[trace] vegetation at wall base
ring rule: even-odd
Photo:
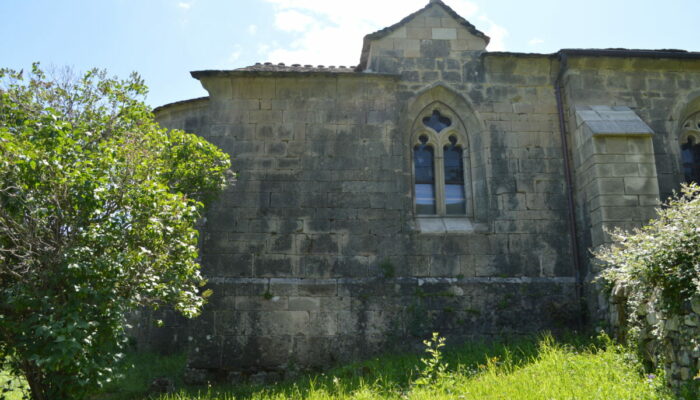
[[[638,345],[641,352],[652,362],[665,368],[670,383],[676,385],[683,381],[699,390],[700,384],[692,378],[698,371],[700,359],[696,354],[700,348],[700,186],[694,183],[682,186],[681,190],[660,209],[658,217],[642,228],[627,232],[618,229],[612,232],[613,243],[598,250],[595,255],[605,263],[601,275],[611,289],[611,299],[614,305],[620,305],[619,321],[615,321],[628,336],[630,341]]]
[[[100,396],[93,400],[147,399],[149,382],[160,376],[167,376],[173,380],[178,391],[174,394],[151,397],[160,400],[264,400],[397,399],[480,399],[547,400],[551,399],[604,400],[630,399],[639,400],[698,400],[690,394],[676,396],[666,388],[662,374],[644,372],[635,355],[603,336],[595,338],[574,335],[556,340],[547,334],[541,337],[505,339],[497,343],[474,342],[458,346],[441,346],[440,338],[432,338],[423,355],[409,354],[387,355],[363,362],[340,366],[323,373],[317,373],[278,383],[229,385],[217,383],[202,387],[188,387],[183,385],[181,376],[186,360],[181,356],[162,357],[130,354],[127,358],[136,366],[121,379],[108,385]]]
[[[105,72],[92,70],[79,77],[65,70],[50,78],[35,64],[30,72],[0,69],[0,357],[12,375],[24,377],[34,400],[69,400],[84,398],[112,379],[126,342],[126,314],[137,307],[170,304],[187,316],[196,315],[204,301],[197,257],[197,232],[194,226],[206,201],[221,191],[228,181],[229,156],[199,137],[181,131],[160,129],[144,99],[146,88],[136,73],[126,80],[107,77]]]

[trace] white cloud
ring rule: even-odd
[[[227,60],[228,64],[235,65],[237,61],[238,61],[242,54],[242,49],[240,45],[235,45],[234,47],[234,51],[230,54]]]
[[[312,29],[295,41],[288,47],[274,47],[268,49],[267,56],[267,61],[319,65],[356,65],[359,61],[359,56],[361,49],[361,45],[353,44],[351,49],[347,48],[348,43],[343,43],[347,38],[348,30],[340,27],[324,27]],[[356,38],[361,36],[354,35]]]
[[[192,3],[184,2],[180,2],[177,4],[178,8],[185,10],[188,10],[192,7]]]
[[[490,51],[506,51],[505,39],[509,34],[508,30],[504,27],[497,24],[485,16],[480,16],[479,20],[489,25],[482,30],[491,38],[491,40],[487,48]]]
[[[278,11],[292,10],[303,11],[325,17],[333,24],[339,24],[349,22],[358,22],[374,24],[379,29],[397,22],[407,15],[423,7],[427,4],[425,0],[384,1],[380,0],[357,0],[349,2],[322,0],[264,0],[273,4]],[[466,0],[454,0],[449,3],[456,12],[466,18],[474,16],[478,10],[478,6],[473,2]]]
[[[396,23],[406,16],[426,6],[426,0],[408,0],[394,1],[372,0],[357,0],[349,2],[322,0],[263,0],[275,6],[275,24],[278,29],[293,34],[295,38],[289,46],[270,46],[267,52],[260,52],[268,56],[266,61],[290,63],[336,65],[355,65],[359,62],[363,36]],[[448,3],[457,13],[467,19],[477,17],[479,9],[476,4],[468,0],[452,0]],[[503,47],[502,39],[508,33],[503,28],[489,21],[491,31],[486,31],[497,36],[491,42],[500,41],[499,47]]]
[[[253,24],[250,24],[247,29],[249,34],[252,35],[256,35],[258,30],[258,29],[257,25]]]
[[[538,38],[534,38],[530,40],[529,40],[528,44],[531,46],[536,46],[544,43],[546,42],[542,39]]]
[[[264,55],[268,53],[271,50],[271,46],[267,44],[259,44],[257,50],[258,54]]]
[[[275,16],[275,26],[282,31],[291,32],[303,32],[308,31],[317,25],[317,21],[312,17],[294,10],[278,12]]]

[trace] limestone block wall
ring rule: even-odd
[[[201,225],[201,263],[214,293],[200,318],[187,323],[165,311],[165,331],[143,324],[136,330],[141,342],[172,348],[187,345],[191,368],[210,371],[291,370],[293,366],[314,367],[366,356],[393,346],[420,344],[422,338],[437,330],[454,342],[472,337],[528,333],[544,329],[570,328],[580,320],[581,308],[569,230],[564,161],[555,86],[561,72],[567,138],[573,161],[580,260],[593,276],[587,250],[606,241],[605,226],[637,227],[653,215],[653,210],[681,181],[678,123],[700,106],[700,63],[644,51],[634,57],[606,56],[589,51],[566,50],[554,55],[485,52],[489,39],[439,0],[433,1],[395,26],[366,36],[358,69],[289,67],[269,65],[232,71],[201,71],[193,73],[209,93],[209,98],[173,104],[157,110],[157,119],[166,127],[184,129],[201,135],[231,154],[238,181],[210,206]],[[447,116],[460,138],[467,209],[464,215],[415,215],[413,149],[425,119],[436,111]],[[602,301],[592,311],[608,306]],[[598,294],[590,289],[589,300]]]
[[[578,106],[576,109],[577,125],[574,131],[574,163],[579,205],[582,211],[584,225],[580,228],[589,232],[591,248],[610,242],[607,232],[616,226],[628,230],[642,225],[655,216],[655,208],[659,206],[659,192],[652,138],[653,132],[630,108],[622,106],[613,107],[605,106]]]
[[[298,366],[320,366],[366,356],[394,345],[420,344],[421,338],[437,330],[455,342],[469,338],[562,329],[575,325],[579,315],[567,226],[563,171],[551,74],[553,60],[549,57],[520,57],[508,54],[483,55],[467,53],[454,71],[444,58],[420,65],[411,61],[399,64],[397,74],[333,73],[208,72],[197,75],[211,95],[205,108],[191,109],[179,104],[159,111],[158,118],[165,126],[177,126],[197,115],[198,133],[230,153],[239,179],[209,210],[202,231],[202,265],[214,293],[202,316],[177,330],[179,343],[187,343],[192,368],[212,370],[272,370]],[[466,179],[474,194],[474,217],[460,219],[470,228],[453,231],[423,232],[413,210],[411,125],[438,103],[457,114],[469,139],[470,176]],[[460,77],[449,83],[440,78],[451,70]]]
[[[601,228],[617,226],[627,229],[641,226],[654,216],[653,209],[670,196],[683,180],[680,156],[679,126],[687,115],[688,107],[697,101],[700,76],[697,62],[691,60],[616,56],[586,55],[574,50],[568,55],[563,76],[563,88],[568,132],[571,136],[571,152],[574,165],[579,246],[582,250],[585,282],[591,283],[597,272],[587,250],[609,241]],[[626,113],[628,109],[636,114],[638,121],[648,126],[649,137],[640,131],[633,135],[623,133],[626,125],[622,120],[615,132],[597,132],[587,129],[581,114],[596,114],[599,121],[614,121],[614,113]],[[602,320],[610,308],[607,296],[593,286],[588,286],[586,296],[592,321]],[[656,186],[650,181],[656,176]]]
[[[659,205],[659,190],[652,138],[654,133],[630,108],[623,106],[576,106],[576,125],[572,132],[573,140],[572,147],[580,237],[586,249],[593,249],[610,242],[609,232],[615,228],[630,230],[641,226],[656,215],[655,210]],[[598,265],[587,258],[584,263],[588,269],[585,280],[587,284],[586,297],[591,318],[595,324],[616,309],[609,302],[605,291],[595,279],[598,273]]]
[[[427,9],[387,35],[371,41],[368,51],[366,69],[371,72],[386,73],[394,73],[408,62],[425,67],[422,76],[409,71],[403,73],[404,79],[411,80],[422,78],[438,77],[448,82],[456,82],[460,80],[456,71],[461,70],[461,65],[455,61],[463,58],[464,53],[485,51],[488,39],[479,35],[473,30],[461,24],[442,7],[434,6]],[[431,61],[449,64],[450,68],[444,71],[438,71],[428,65]]]
[[[201,132],[208,124],[207,120],[209,101],[209,97],[204,97],[180,102],[169,105],[166,110],[159,110],[157,113],[157,119],[163,127],[168,127],[168,129],[180,129],[189,132]]]
[[[673,388],[678,389],[684,384],[693,380],[700,369],[700,298],[695,298],[687,304],[685,313],[681,315],[670,315],[656,308],[655,299],[650,299],[644,306],[639,308],[640,330],[636,338],[645,359],[657,367],[663,368],[667,380]],[[618,331],[625,332],[629,327],[627,304],[628,289],[621,285],[617,285],[613,290],[611,296],[612,311],[607,315],[609,324]]]
[[[642,57],[594,57],[573,55],[568,58],[568,63],[565,84],[566,105],[570,112],[567,116],[571,122],[575,120],[575,107],[580,106],[600,105],[613,106],[625,106],[630,108],[654,131],[653,142],[661,200],[667,199],[683,180],[680,162],[679,126],[686,115],[687,107],[700,96],[700,63],[694,60]]]

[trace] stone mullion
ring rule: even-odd
[[[467,217],[473,217],[473,199],[472,186],[471,165],[471,161],[469,152],[469,148],[462,147],[463,175],[463,188],[465,196],[465,211]]]
[[[446,215],[445,190],[444,161],[443,145],[437,145],[435,148],[435,187],[436,207],[437,215],[442,216]]]

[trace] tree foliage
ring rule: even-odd
[[[199,289],[203,284],[197,260],[197,232],[194,227],[205,202],[225,187],[231,165],[227,155],[199,137],[181,131],[160,129],[143,100],[147,89],[136,73],[126,80],[108,77],[104,71],[92,70],[77,78],[69,73],[49,78],[35,64],[30,74],[0,69],[0,361],[6,356],[14,373],[25,375],[34,399],[80,399],[108,380],[125,342],[125,314],[137,307],[170,304],[189,317],[197,314],[204,301]]]
[[[642,228],[629,233],[618,230],[613,233],[613,244],[597,251],[596,256],[606,264],[601,276],[613,287],[613,297],[624,306],[623,312],[629,316],[623,328],[639,345],[648,358],[656,363],[664,363],[668,378],[675,373],[678,354],[685,353],[689,358],[690,350],[700,347],[700,339],[692,313],[700,314],[700,187],[693,183],[682,187],[681,192],[669,201],[659,212],[658,217]]]
[[[687,313],[692,300],[700,295],[700,187],[695,184],[683,185],[681,192],[660,209],[658,217],[645,226],[632,232],[626,232],[619,230],[612,232],[613,244],[597,251],[595,255],[607,264],[602,274],[603,278],[612,284],[626,285],[630,301],[639,306],[653,302],[656,308],[668,315],[681,315]]]

